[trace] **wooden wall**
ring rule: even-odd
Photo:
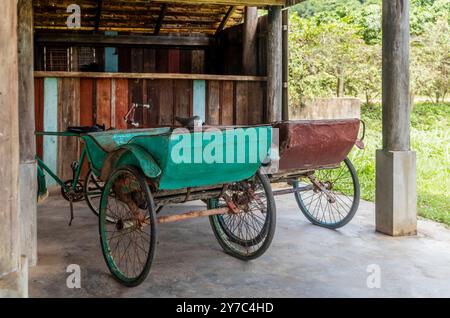
[[[243,25],[237,25],[221,32],[217,38],[216,46],[214,50],[215,54],[212,68],[214,73],[228,75],[249,75],[243,73],[244,69],[242,64],[243,56]],[[257,49],[258,53],[257,60],[257,76],[267,76],[267,16],[263,16],[258,19],[257,34]]]
[[[256,124],[264,122],[265,106],[265,92],[266,82],[262,80],[211,79],[200,79],[167,78],[151,79],[133,78],[35,77],[36,131],[64,131],[70,126],[89,126],[95,123],[105,124],[107,128],[125,129],[130,128],[124,118],[133,103],[150,104],[150,109],[140,109],[136,113],[135,118],[142,128],[162,126],[176,126],[175,116],[187,117],[198,114],[206,123],[211,125]],[[73,138],[37,137],[37,154],[55,171],[64,179],[72,179],[70,164],[77,159],[81,149],[79,143]]]

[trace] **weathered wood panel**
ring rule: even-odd
[[[168,57],[167,50],[165,49],[156,49],[156,72],[159,73],[168,73]]]
[[[160,125],[161,124],[160,115],[161,104],[160,103],[160,84],[161,86],[160,80],[154,80],[152,81],[148,81],[147,86],[147,95],[151,104],[151,108],[148,115],[149,117],[148,119],[149,127],[155,127]]]
[[[87,78],[82,78],[80,81],[80,125],[85,126],[90,126],[94,124],[94,80]]]
[[[44,81],[44,131],[54,132],[58,130],[58,79],[54,78],[46,78]],[[58,167],[57,163],[58,145],[57,138],[53,136],[45,136],[43,139],[43,159],[46,164],[52,171],[56,172]],[[57,184],[51,177],[47,175],[47,183],[49,186]]]
[[[107,129],[111,127],[111,79],[97,79],[96,88],[96,112],[97,116],[96,119],[98,124],[102,125],[106,125]]]
[[[155,49],[144,49],[144,53],[143,70],[144,73],[151,73],[156,72],[156,53]]]
[[[191,73],[192,71],[192,50],[181,50],[180,53],[180,73]]]
[[[115,128],[120,129],[126,129],[127,125],[125,119],[124,119],[129,109],[129,103],[128,84],[128,80],[124,79],[116,79],[115,82],[115,93],[114,91],[115,97]]]
[[[178,49],[169,49],[168,52],[168,72],[171,73],[180,73],[180,50]]]
[[[201,117],[206,123],[211,125],[254,124],[263,122],[265,105],[265,82],[254,82],[227,80],[156,79],[140,79],[115,77],[111,79],[103,78],[61,77],[61,83],[68,83],[79,82],[79,87],[72,88],[67,84],[62,85],[65,90],[74,90],[79,91],[70,93],[60,90],[60,99],[71,100],[77,96],[79,100],[79,125],[89,126],[95,123],[105,124],[107,128],[114,127],[118,129],[132,128],[127,126],[124,118],[133,104],[149,104],[150,108],[138,108],[134,118],[141,128],[154,127],[163,125],[173,125],[175,116],[187,117],[195,114]],[[44,105],[40,108],[39,98],[44,98],[44,92],[39,96],[39,88],[36,97],[36,118],[42,117]],[[37,79],[36,83],[43,82],[43,79]],[[60,126],[61,130],[67,128]]]
[[[192,113],[192,99],[193,85],[191,80],[187,80],[174,81],[174,116],[183,117],[190,117]]]
[[[209,125],[220,125],[220,82],[216,81],[208,81],[207,86],[207,96],[206,111],[207,114],[206,119],[206,123]]]
[[[246,82],[237,82],[235,88],[235,124],[238,125],[246,125],[248,122],[248,83]]]
[[[196,74],[200,74],[205,73],[205,51],[203,50],[194,50],[192,51],[191,64],[191,73]]]
[[[173,94],[174,80],[160,80],[160,93],[159,97],[160,107],[159,121],[160,125],[174,125],[174,96]]]
[[[60,79],[58,85],[58,131],[66,131],[69,126],[80,126],[80,79],[69,79]],[[79,157],[79,139],[72,137],[62,137],[58,139],[58,147],[57,174],[61,180],[69,180],[73,178],[73,175],[71,167],[72,162],[77,161]]]
[[[200,117],[203,122],[205,122],[206,118],[206,82],[203,80],[194,80],[193,83],[193,115],[198,116]]]
[[[221,111],[220,118],[220,125],[233,125],[234,115],[233,109],[234,101],[234,85],[232,81],[226,81],[221,83],[220,98]]]
[[[253,125],[263,123],[264,115],[263,111],[264,99],[263,88],[265,87],[261,83],[255,82],[247,83],[248,87],[247,116],[248,116],[247,121],[248,124]]]
[[[44,129],[44,79],[40,78],[36,78],[34,81],[35,89],[35,127],[36,131],[43,131]],[[41,158],[43,158],[43,136],[36,136],[36,149],[37,155]]]

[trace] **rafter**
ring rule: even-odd
[[[236,7],[234,6],[230,6],[227,12],[221,22],[217,30],[216,31],[216,35],[220,33],[225,27],[230,18],[233,14],[236,9]]]
[[[102,0],[97,0],[97,9],[96,13],[95,22],[94,33],[97,33],[99,29],[101,17],[102,7]]]
[[[161,5],[161,10],[158,19],[157,23],[154,30],[154,35],[158,35],[161,29],[162,24],[164,20],[165,16],[167,12],[168,5],[165,3]]]

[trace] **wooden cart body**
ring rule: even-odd
[[[121,166],[131,165],[140,168],[148,179],[156,180],[157,190],[173,190],[208,186],[230,183],[247,179],[254,175],[259,168],[269,152],[272,136],[272,128],[268,126],[258,126],[254,127],[245,127],[223,130],[210,130],[198,131],[178,130],[174,131],[170,128],[160,128],[141,130],[110,131],[83,135],[93,165],[103,180],[107,180],[111,172]]]
[[[327,168],[332,168],[340,165],[345,159],[357,141],[360,124],[360,119],[344,119],[340,120],[306,120],[281,122],[273,124],[273,128],[278,129],[279,137],[279,173],[287,173],[291,171],[300,171],[317,170]]]

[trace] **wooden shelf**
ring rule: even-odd
[[[254,82],[267,81],[267,77],[255,76],[246,76],[224,75],[194,74],[164,73],[118,73],[96,72],[52,72],[38,71],[34,73],[35,78],[94,78],[127,79],[161,79],[200,80],[223,81],[245,81]]]

